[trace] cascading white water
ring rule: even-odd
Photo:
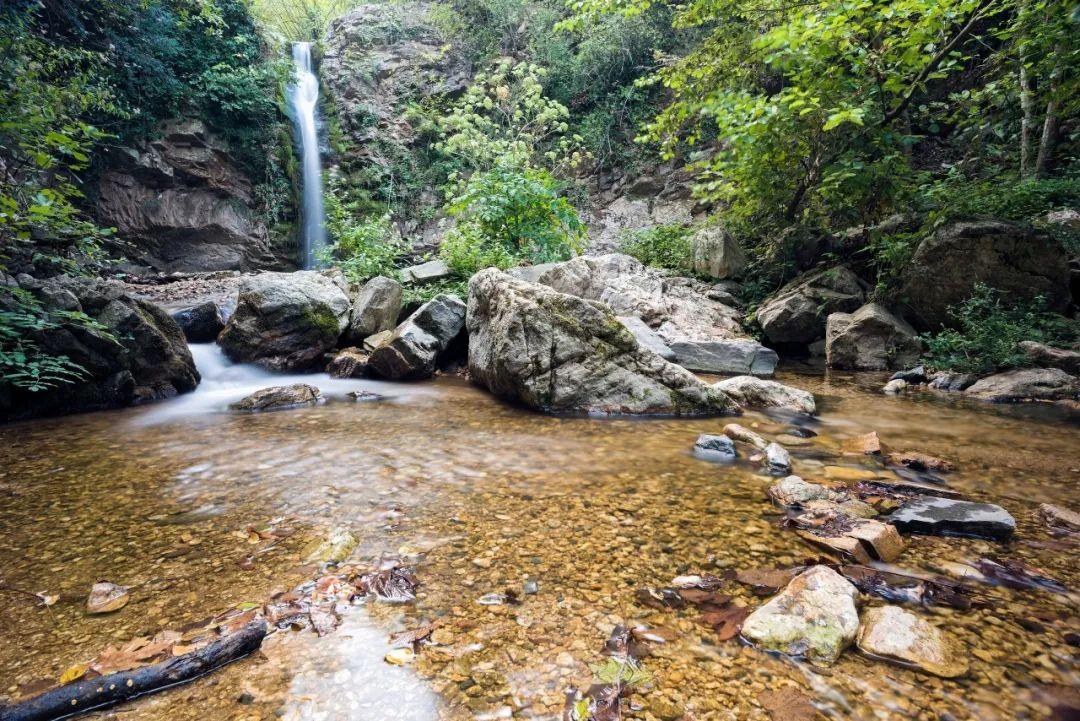
[[[311,42],[297,42],[292,45],[292,55],[296,70],[294,83],[289,88],[288,98],[295,121],[302,161],[301,258],[302,267],[308,269],[318,266],[318,251],[325,247],[326,237],[324,222],[322,175],[316,121],[316,110],[319,94],[319,83],[314,71],[311,53]]]

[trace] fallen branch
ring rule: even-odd
[[[266,621],[259,618],[234,633],[218,640],[201,649],[152,665],[90,679],[80,680],[43,693],[12,705],[0,707],[0,721],[51,721],[110,706],[190,681],[250,654],[259,648],[267,632]]]

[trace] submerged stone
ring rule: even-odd
[[[725,435],[715,435],[701,434],[694,445],[694,455],[705,460],[718,461],[732,461],[738,456],[733,441]]]
[[[922,496],[906,503],[890,516],[889,520],[902,532],[933,535],[957,535],[978,537],[996,540],[1006,540],[1012,536],[1016,527],[1015,520],[1004,508],[993,504],[972,502],[932,496]]]
[[[941,677],[953,678],[965,675],[968,671],[969,665],[956,640],[925,620],[902,608],[892,605],[872,608],[864,613],[857,640],[858,648],[868,655],[916,668]]]
[[[305,406],[312,406],[322,403],[324,399],[319,388],[311,385],[298,383],[286,386],[278,386],[261,389],[240,400],[228,405],[231,410],[242,412],[254,412],[289,409]]]
[[[753,612],[742,624],[742,636],[761,648],[806,658],[826,665],[833,663],[855,638],[859,625],[856,603],[858,592],[854,586],[835,571],[820,565],[811,568],[793,579],[781,593]]]
[[[784,447],[777,443],[773,442],[768,444],[763,450],[763,463],[769,473],[776,475],[782,475],[790,472],[792,468],[792,464],[790,455]]]
[[[822,500],[829,501],[835,501],[843,495],[821,485],[807,482],[798,476],[790,475],[775,484],[768,491],[769,496],[777,503],[784,506],[800,506],[812,501]]]

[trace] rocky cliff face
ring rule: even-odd
[[[110,153],[107,167],[99,180],[97,208],[101,223],[117,227],[120,237],[132,245],[126,256],[162,271],[243,270],[280,265],[289,261],[272,254],[266,226],[254,211],[251,182],[232,160],[225,145],[210,133],[200,120],[164,122],[159,138],[131,148],[121,148]]]

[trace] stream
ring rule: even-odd
[[[918,611],[957,636],[970,653],[971,674],[949,681],[866,658],[852,647],[829,669],[761,652],[737,640],[717,641],[691,610],[650,609],[634,601],[637,588],[666,585],[677,575],[795,564],[818,553],[780,525],[781,515],[764,494],[773,480],[746,460],[723,467],[690,454],[698,433],[719,433],[726,419],[604,419],[547,417],[508,406],[455,376],[414,384],[332,379],[324,375],[281,377],[229,363],[210,345],[192,347],[204,382],[191,394],[154,405],[7,425],[0,429],[0,609],[0,692],[17,698],[118,643],[193,623],[291,588],[313,576],[301,549],[333,528],[348,528],[360,541],[349,561],[368,568],[395,558],[410,563],[420,584],[413,604],[368,603],[351,608],[336,631],[322,638],[309,630],[275,632],[255,655],[197,681],[99,714],[103,718],[338,720],[560,718],[567,690],[587,687],[614,624],[643,622],[675,632],[643,662],[652,678],[630,696],[630,719],[770,719],[758,696],[788,686],[800,689],[828,719],[1040,719],[1050,717],[1055,700],[1078,692],[1076,594],[977,585],[991,603],[964,611],[936,606]],[[1051,536],[1033,512],[1043,502],[1076,508],[1080,483],[1080,424],[1064,410],[1047,406],[990,407],[928,395],[882,397],[881,377],[784,371],[777,378],[818,396],[817,436],[791,449],[799,476],[820,479],[825,465],[867,466],[866,460],[835,456],[843,440],[875,429],[890,449],[928,452],[956,463],[948,485],[973,499],[1001,504],[1019,525],[1013,542],[912,536],[897,566],[927,574],[978,558],[1021,560],[1074,589],[1080,582],[1076,540]],[[317,407],[250,415],[229,414],[227,404],[266,385],[301,381],[320,386],[328,402]],[[390,633],[438,620],[440,636],[405,667],[385,663]],[[100,579],[132,588],[132,601],[118,613],[85,614],[86,592]],[[750,412],[740,422],[768,435],[784,431],[784,419]],[[517,605],[480,605],[481,596],[509,591],[521,595]],[[751,607],[763,601],[733,583],[725,591]],[[379,393],[384,400],[355,403],[345,394],[358,389]],[[284,529],[269,543],[250,531],[253,526]],[[60,597],[48,608],[31,595],[39,592]]]

